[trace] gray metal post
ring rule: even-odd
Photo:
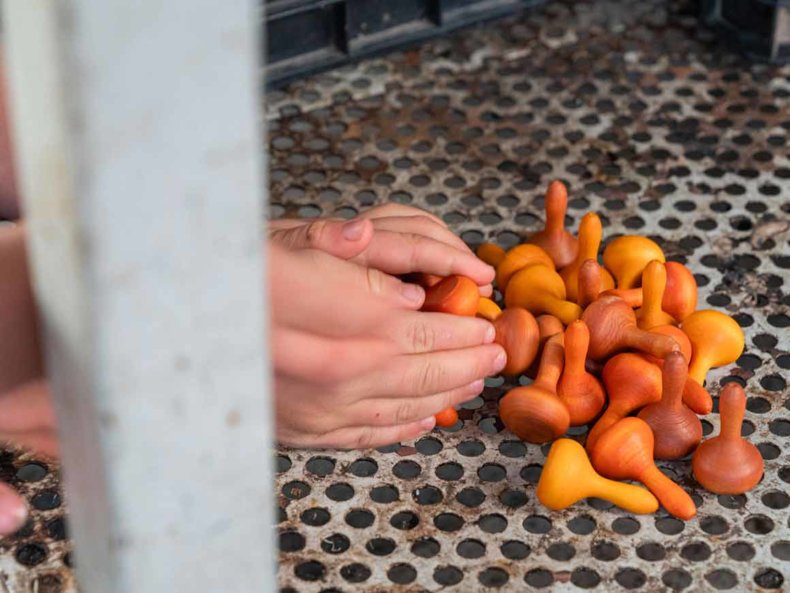
[[[261,223],[265,192],[258,75],[257,3],[253,0],[68,0],[5,0],[4,17],[18,167],[28,220],[36,287],[46,331],[48,361],[62,434],[66,487],[81,590],[87,593],[244,593],[274,591],[273,511],[269,388]]]

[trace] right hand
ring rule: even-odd
[[[307,447],[366,448],[412,439],[434,428],[434,414],[476,396],[483,388],[483,379],[503,369],[506,355],[501,347],[493,342],[493,326],[486,320],[419,311],[424,299],[424,290],[382,272],[312,249],[289,250],[270,240],[270,275],[272,323],[272,355],[274,360],[277,437],[285,445]]]

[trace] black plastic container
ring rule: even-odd
[[[541,4],[545,0],[265,0],[266,28],[267,86],[277,86],[296,78],[350,61],[447,33],[452,30],[486,20],[513,14],[531,6]]]
[[[702,17],[707,24],[737,43],[750,57],[775,63],[787,63],[790,59],[790,0],[702,0]]]

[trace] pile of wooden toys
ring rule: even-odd
[[[692,272],[683,264],[667,261],[660,247],[646,236],[620,236],[609,242],[598,262],[603,227],[597,213],[587,213],[581,221],[577,238],[563,228],[568,194],[561,181],[551,182],[545,198],[546,228],[507,252],[490,242],[479,246],[478,256],[496,268],[496,285],[504,300],[504,309],[491,299],[480,297],[474,281],[458,276],[428,279],[425,310],[484,317],[494,324],[498,341],[508,354],[504,375],[532,377],[533,383],[511,389],[499,402],[499,414],[506,428],[525,441],[541,444],[553,441],[537,487],[538,500],[551,509],[560,509],[593,495],[636,513],[656,512],[660,502],[669,513],[686,520],[694,516],[697,508],[689,495],[656,467],[654,459],[679,459],[690,455],[695,479],[708,490],[722,494],[740,494],[754,487],[763,475],[763,460],[757,448],[740,436],[746,400],[742,386],[729,382],[720,392],[721,433],[703,442],[700,415],[711,413],[713,402],[703,383],[709,369],[734,362],[743,352],[744,336],[738,324],[729,316],[717,310],[697,310],[697,286]],[[584,445],[563,436],[571,426],[591,425]],[[448,427],[458,420],[454,408],[437,415],[437,424]],[[634,480],[646,485],[647,489],[615,480]]]

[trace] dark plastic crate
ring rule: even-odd
[[[486,20],[506,16],[539,4],[546,0],[265,0],[266,27],[267,83],[269,87],[281,85],[290,80],[351,61],[441,35],[458,28]]]
[[[777,63],[787,63],[790,59],[790,0],[702,0],[702,17],[707,24],[738,44],[740,48],[752,58]]]

